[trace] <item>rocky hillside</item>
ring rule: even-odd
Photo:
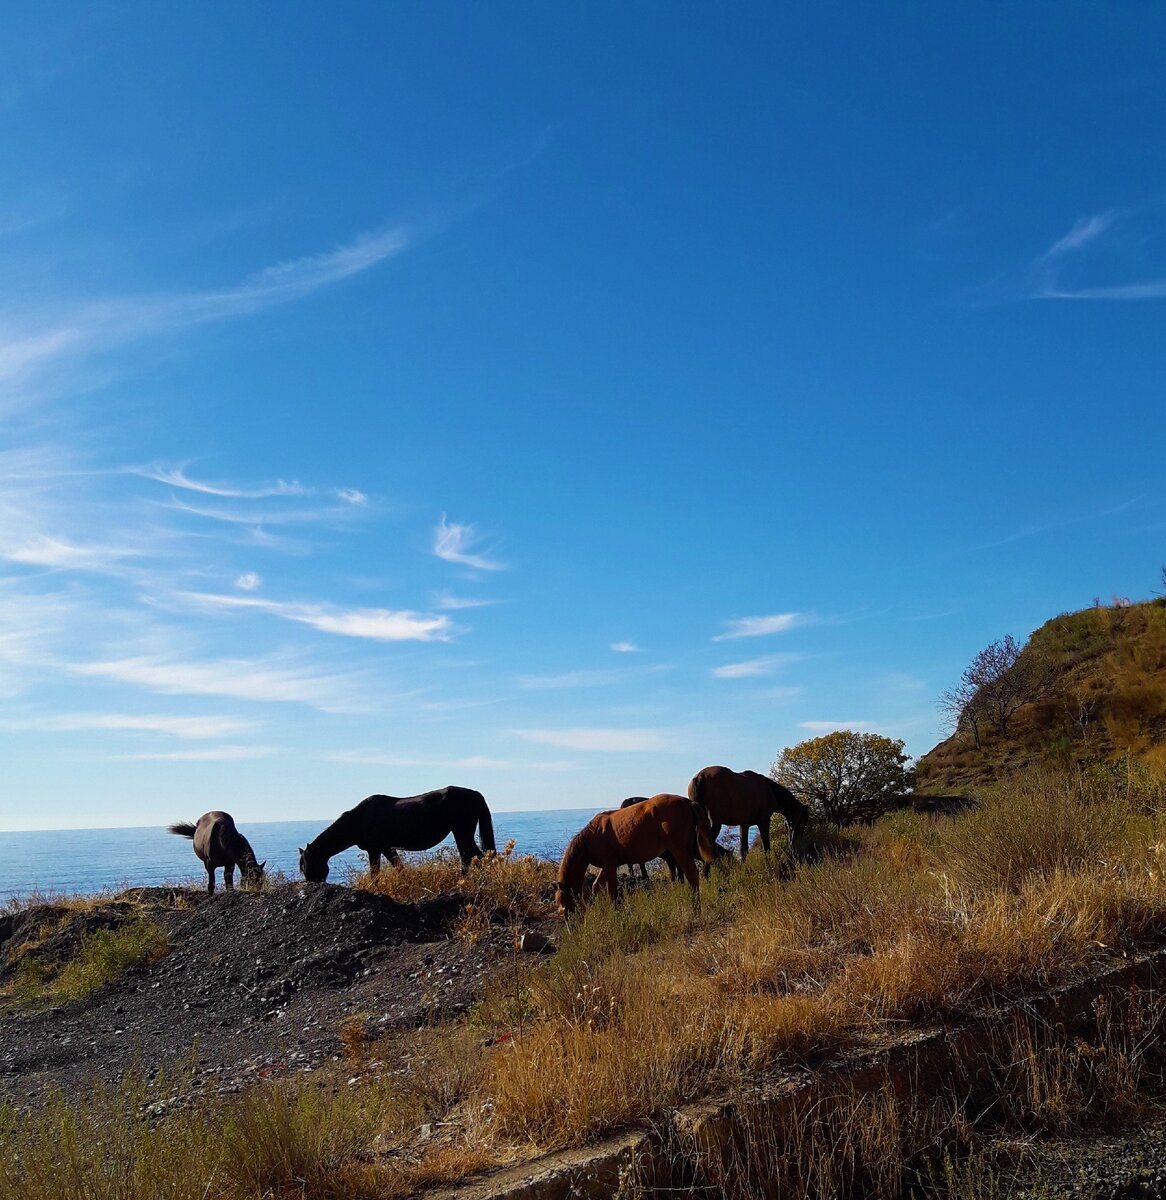
[[[1166,603],[1165,599],[1133,604],[1124,602],[1057,616],[1032,633],[1013,669],[1030,680],[1030,697],[1011,714],[1003,733],[988,719],[979,722],[979,746],[973,728],[963,727],[920,759],[917,770],[920,791],[959,790],[999,780],[1022,768],[1043,763],[1065,765],[1118,760],[1166,771]]]

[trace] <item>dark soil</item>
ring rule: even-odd
[[[67,959],[87,933],[146,916],[166,931],[170,949],[157,963],[130,972],[80,1001],[39,1011],[0,1007],[0,1099],[27,1106],[52,1088],[72,1092],[98,1078],[113,1085],[137,1070],[149,1077],[188,1078],[193,1089],[233,1093],[253,1079],[314,1068],[341,1055],[340,1026],[347,1017],[363,1014],[373,1035],[461,1015],[482,996],[491,978],[515,971],[516,937],[526,928],[500,920],[473,944],[451,933],[463,901],[451,895],[408,906],[369,892],[326,884],[298,884],[259,893],[236,891],[211,895],[184,889],[139,889],[70,917],[65,907],[43,906],[0,916],[0,988],[13,974],[12,951],[33,937],[43,938],[36,954],[43,960]]]

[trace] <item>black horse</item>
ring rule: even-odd
[[[341,851],[355,845],[368,854],[371,874],[377,875],[382,855],[393,865],[399,865],[397,850],[425,850],[437,845],[452,832],[464,867],[485,851],[495,851],[495,845],[491,814],[481,793],[467,788],[451,786],[412,797],[370,796],[343,814],[300,851],[299,864],[301,872],[309,882],[323,882],[328,876],[328,859]],[[482,848],[473,840],[476,826],[480,835]]]

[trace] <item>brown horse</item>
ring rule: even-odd
[[[565,915],[572,913],[582,898],[588,866],[596,866],[601,870],[594,888],[605,887],[614,902],[617,895],[617,866],[645,863],[668,851],[695,892],[699,890],[699,875],[695,860],[696,853],[708,864],[716,857],[707,812],[683,796],[659,794],[630,807],[599,813],[570,841],[561,860],[556,896],[557,903]]]
[[[187,822],[173,824],[167,828],[170,833],[193,839],[193,850],[205,866],[208,878],[207,893],[213,895],[215,888],[215,869],[223,866],[225,889],[233,890],[234,882],[233,875],[235,866],[240,865],[243,886],[259,888],[263,885],[265,863],[259,863],[247,839],[238,831],[231,815],[221,811],[211,811],[203,814],[195,825]]]
[[[735,772],[723,766],[709,766],[697,773],[689,783],[688,797],[707,811],[715,839],[723,825],[731,824],[740,826],[740,854],[744,861],[749,847],[748,833],[751,826],[757,825],[764,851],[770,851],[770,822],[773,815],[779,813],[785,817],[790,827],[791,847],[806,825],[810,811],[790,791],[770,778],[751,771]]]

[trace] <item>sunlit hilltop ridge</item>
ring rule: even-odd
[[[1003,734],[991,720],[981,721],[978,740],[968,721],[918,761],[919,785],[928,789],[969,787],[1002,779],[1027,766],[1043,763],[1068,764],[1117,763],[1132,770],[1166,765],[1166,597],[1137,604],[1123,599],[1055,617],[1036,630],[1022,650],[1013,671],[1028,674],[1030,695],[1017,706]]]

